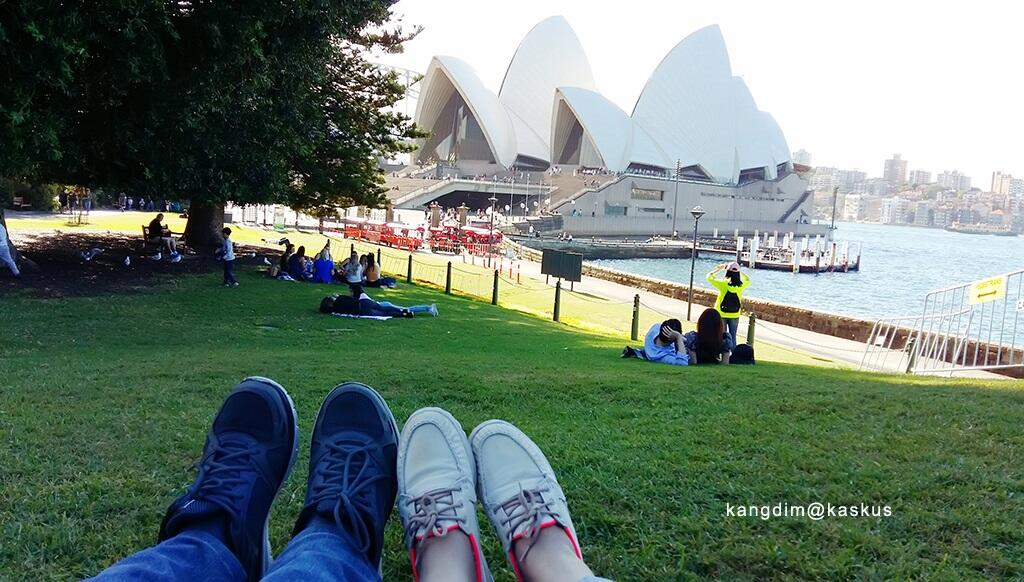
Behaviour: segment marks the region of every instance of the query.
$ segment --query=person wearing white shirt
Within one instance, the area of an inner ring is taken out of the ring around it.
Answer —
[[[12,256],[11,250],[8,243],[8,234],[6,229],[2,223],[0,223],[0,263],[5,264],[11,271],[15,278],[20,278],[20,272]]]

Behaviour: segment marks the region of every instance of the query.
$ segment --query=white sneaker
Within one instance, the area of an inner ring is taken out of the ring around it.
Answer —
[[[162,253],[159,252],[152,256],[152,260],[159,261],[162,259]]]
[[[438,315],[438,310],[436,304],[432,304],[431,303],[429,312],[433,317],[437,317]]]
[[[477,485],[480,499],[486,513],[501,541],[504,550],[516,572],[520,571],[518,560],[513,550],[513,542],[522,538],[534,538],[541,530],[551,527],[559,527],[566,533],[578,558],[582,560],[575,529],[570,517],[565,496],[547,459],[537,445],[521,431],[510,423],[499,420],[489,420],[475,428],[470,438],[477,469]],[[529,549],[521,558],[526,559]]]
[[[179,253],[175,253],[171,255],[170,263],[179,263],[182,259],[181,260],[181,256]]]
[[[493,580],[480,546],[480,536],[476,507],[475,468],[471,449],[462,427],[450,413],[439,408],[423,408],[411,414],[402,431],[397,456],[398,508],[414,572],[418,571],[416,552],[418,543],[429,537],[443,536],[456,529],[460,530],[469,538],[475,560],[476,580],[482,582]]]

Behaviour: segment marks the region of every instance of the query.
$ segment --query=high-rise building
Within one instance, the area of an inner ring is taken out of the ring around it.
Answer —
[[[961,192],[965,192],[971,189],[971,177],[961,174],[958,170],[952,171],[944,171],[937,176],[937,184],[945,188],[949,188]]]
[[[812,166],[812,157],[811,153],[803,149],[799,149],[791,154],[791,156],[793,163],[799,164],[807,166]]]
[[[865,200],[863,195],[857,194],[847,194],[844,201],[842,216],[843,221],[858,221],[863,219],[865,214]]]
[[[809,185],[812,190],[819,192],[831,192],[837,184],[837,178],[838,170],[833,167],[825,167],[823,166],[814,168],[814,173],[809,180]]]
[[[881,208],[881,218],[880,222],[884,224],[907,224],[910,207],[910,201],[906,199],[897,197],[883,200]]]
[[[1024,196],[1024,179],[1012,179],[1010,182],[1009,188],[1007,193],[1012,196],[1017,197]]]
[[[1013,180],[1013,176],[1008,174],[1004,174],[1000,171],[993,171],[990,192],[998,194],[1009,194],[1010,187]]]
[[[838,170],[836,173],[836,184],[839,188],[841,192],[855,192],[858,184],[864,183],[867,178],[867,172],[856,170]]]
[[[907,161],[902,159],[900,154],[896,153],[892,158],[885,161],[884,167],[883,178],[894,186],[898,187],[906,183],[907,173]]]
[[[913,170],[909,172],[908,178],[908,182],[913,185],[923,185],[932,183],[932,176],[931,172],[924,170]]]

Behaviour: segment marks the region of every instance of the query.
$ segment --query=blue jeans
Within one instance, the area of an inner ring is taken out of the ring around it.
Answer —
[[[392,307],[400,309],[404,309],[410,311],[414,313],[424,313],[430,311],[430,306],[420,305],[413,306],[409,307],[405,307],[397,306],[391,303],[386,301],[376,302],[381,306],[388,307]]]
[[[237,282],[234,277],[233,272],[234,263],[234,259],[230,260],[224,260],[224,284],[234,284]]]
[[[220,540],[211,534],[200,531],[186,531],[157,545],[122,559],[99,574],[94,580],[108,582],[146,580],[151,581],[235,581],[244,582],[247,578],[238,560]],[[307,528],[294,538],[272,564],[263,580],[274,581],[302,581],[325,582],[336,581],[359,582],[379,582],[381,578],[375,565],[346,538],[335,533]]]
[[[726,325],[729,333],[732,339],[733,346],[737,345],[737,336],[739,320],[739,316],[735,318],[722,318]]]

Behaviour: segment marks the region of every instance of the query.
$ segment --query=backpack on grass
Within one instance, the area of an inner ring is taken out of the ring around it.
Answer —
[[[736,345],[731,354],[729,361],[730,364],[745,365],[754,365],[755,363],[754,351],[753,347],[743,342],[742,344]]]

